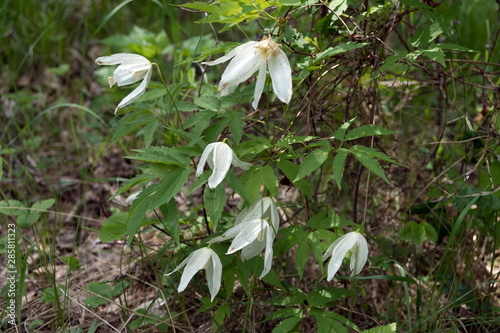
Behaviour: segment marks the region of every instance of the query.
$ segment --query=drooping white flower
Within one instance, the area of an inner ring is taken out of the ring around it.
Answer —
[[[292,87],[291,68],[287,56],[273,40],[269,37],[265,37],[259,42],[251,41],[237,47],[224,56],[213,61],[201,63],[212,66],[231,60],[221,78],[218,89],[222,96],[228,95],[241,83],[247,80],[258,70],[259,72],[254,93],[254,98],[252,105],[256,110],[264,88],[266,76],[266,70],[268,69],[271,77],[273,90],[279,99],[283,102],[288,104],[292,95]]]
[[[220,289],[222,272],[222,264],[217,254],[212,249],[205,247],[194,251],[185,259],[184,259],[176,269],[170,273],[164,275],[167,276],[181,269],[182,267],[186,266],[182,274],[180,283],[178,287],[178,292],[184,291],[190,281],[197,272],[202,269],[205,269],[208,286],[211,296],[211,300],[212,302]]]
[[[219,185],[225,177],[231,165],[247,170],[252,166],[252,164],[241,161],[227,144],[222,142],[216,142],[214,143],[208,144],[203,153],[198,164],[196,172],[196,177],[200,176],[203,172],[205,164],[208,163],[209,167],[214,171],[208,180],[208,186],[212,189]]]
[[[116,83],[119,87],[135,83],[142,79],[142,82],[128,95],[119,103],[115,110],[115,114],[119,108],[122,108],[130,104],[144,93],[151,78],[152,70],[152,65],[150,61],[141,55],[125,53],[112,54],[114,55],[100,57],[95,60],[98,65],[119,65],[115,70],[112,77],[107,78],[111,88]]]
[[[273,250],[272,246],[279,226],[279,215],[276,206],[271,198],[265,197],[253,203],[249,208],[243,209],[237,217],[234,226],[229,229],[222,235],[213,239],[208,243],[220,242],[234,238],[228,250],[227,254],[233,253],[241,249],[241,260],[247,260],[256,256],[265,249],[264,262],[264,268],[262,273],[259,278],[262,278],[270,271],[273,257]]]
[[[328,248],[323,257],[323,261],[325,261],[331,256],[327,271],[328,272],[327,281],[331,281],[334,277],[341,265],[344,258],[349,251],[351,252],[350,267],[352,271],[351,276],[359,274],[359,273],[367,261],[368,253],[368,245],[366,239],[358,232],[350,232],[335,240]]]

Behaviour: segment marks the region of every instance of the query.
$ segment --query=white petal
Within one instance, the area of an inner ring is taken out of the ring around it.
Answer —
[[[215,66],[214,65],[220,64],[229,60],[234,57],[241,52],[246,52],[250,47],[251,46],[255,46],[256,42],[252,41],[241,45],[235,48],[229,52],[224,56],[213,61],[205,62],[200,63],[203,65]]]
[[[214,238],[207,242],[210,243],[216,243],[228,240],[233,238],[237,236],[241,231],[244,226],[243,224],[237,224],[239,225],[235,225],[229,229],[222,235]]]
[[[258,279],[262,279],[265,275],[267,275],[270,270],[272,265],[273,255],[273,243],[275,236],[275,231],[271,229],[273,228],[268,227],[266,231],[266,247],[264,259],[264,267],[263,271]]]
[[[235,153],[233,151],[232,164],[233,166],[238,167],[242,169],[247,170],[251,167],[252,167],[252,164],[250,163],[241,161]]]
[[[113,65],[120,64],[124,62],[134,62],[139,63],[144,62],[148,62],[150,61],[146,58],[142,56],[137,54],[123,53],[118,53],[110,56],[105,56],[97,58],[95,61],[98,65]]]
[[[179,286],[177,291],[181,292],[185,289],[192,278],[199,270],[204,269],[208,262],[210,258],[211,253],[209,248],[202,248],[191,253],[187,262],[186,267],[183,272]]]
[[[210,251],[210,261],[206,269],[206,275],[208,286],[211,296],[211,300],[212,302],[220,289],[222,273],[222,264],[219,257],[213,250],[209,249]]]
[[[266,64],[264,61],[259,69],[259,71],[254,92],[254,99],[252,103],[252,108],[257,109],[259,101],[261,97],[265,84],[267,73],[266,68]]]
[[[214,149],[212,154],[213,160],[213,172],[208,181],[209,187],[213,189],[221,183],[225,177],[231,165],[233,155],[233,151],[231,149],[227,144],[223,143],[219,143]]]
[[[144,93],[151,78],[152,71],[151,70],[146,73],[146,74],[143,80],[139,86],[137,87],[119,103],[115,110],[115,114],[119,108],[122,108],[130,104]]]
[[[241,252],[240,258],[244,261],[252,258],[258,255],[265,249],[266,245],[265,241],[263,240],[259,240],[258,238],[243,248],[242,247]]]
[[[241,50],[231,61],[222,75],[218,90],[221,92],[221,96],[227,95],[235,89],[240,83],[245,81],[251,77],[261,66],[266,61],[260,52],[256,52],[255,45],[249,45],[246,48]]]
[[[211,159],[211,156],[216,145],[216,143],[212,143],[207,145],[203,152],[198,164],[196,172],[196,177],[200,176],[203,172],[204,167],[207,161],[207,159]]]
[[[276,49],[273,53],[268,62],[268,67],[269,71],[272,81],[273,89],[278,98],[283,102],[289,104],[292,94],[292,87],[291,68],[287,57],[285,53],[279,49]],[[279,53],[276,56],[275,53]]]
[[[357,234],[356,247],[356,251],[351,254],[350,267],[352,271],[351,276],[357,275],[361,271],[365,264],[367,260],[368,256],[368,245],[366,239],[359,233],[355,233]]]
[[[264,227],[268,225],[267,221],[260,219],[251,221],[241,224],[240,231],[236,236],[228,249],[227,254],[233,253],[243,248],[251,243],[255,241],[264,228]]]
[[[354,232],[350,232],[352,233],[345,234],[332,244],[331,248],[331,257],[330,261],[328,265],[328,272],[327,281],[331,281],[334,277],[341,265],[344,258],[349,250],[353,247],[355,243],[357,238]],[[325,254],[324,258],[330,250],[330,247]]]
[[[119,86],[123,86],[127,85],[132,84],[144,78],[147,73],[152,68],[151,63],[147,63],[135,64],[123,64],[117,67],[113,74],[113,83],[115,83]],[[111,85],[111,79],[110,82]]]

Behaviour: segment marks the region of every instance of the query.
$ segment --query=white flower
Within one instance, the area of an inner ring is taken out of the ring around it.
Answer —
[[[141,55],[125,53],[120,53],[109,56],[104,56],[96,59],[96,63],[99,65],[119,65],[114,72],[112,77],[107,78],[111,88],[116,83],[119,87],[135,83],[142,79],[142,82],[128,95],[119,103],[115,110],[115,114],[119,108],[122,108],[130,104],[144,93],[151,78],[152,70],[152,65],[150,61]]]
[[[204,167],[207,162],[209,166],[213,171],[212,175],[209,177],[208,182],[209,187],[213,189],[219,185],[225,177],[231,165],[247,170],[252,166],[252,164],[241,161],[227,144],[222,142],[218,142],[214,143],[208,144],[203,153],[198,164],[196,172],[196,178],[202,174]]]
[[[228,95],[241,83],[247,80],[259,69],[259,72],[254,93],[254,98],[252,105],[256,110],[264,88],[266,76],[266,68],[268,68],[271,77],[273,89],[278,98],[283,102],[288,104],[292,95],[292,87],[291,68],[286,54],[279,48],[279,44],[274,43],[271,38],[265,37],[259,42],[251,41],[237,47],[224,56],[216,60],[202,63],[212,66],[225,62],[232,59],[223,74],[218,89],[222,96]]]
[[[327,281],[331,281],[334,277],[341,265],[344,258],[349,251],[351,252],[350,267],[352,271],[351,276],[358,274],[366,263],[368,255],[368,247],[366,239],[358,232],[350,232],[335,240],[326,251],[323,257],[323,261],[326,261],[331,255],[331,259],[328,265],[328,272]]]
[[[181,280],[178,288],[178,292],[184,291],[191,279],[199,270],[204,269],[206,270],[206,277],[211,297],[212,302],[220,288],[222,272],[222,264],[217,254],[212,249],[205,247],[194,251],[185,259],[181,263],[173,272],[164,275],[167,276],[177,271],[183,267],[186,266],[181,277]]]
[[[277,231],[279,227],[279,215],[276,206],[271,198],[265,197],[255,202],[250,207],[243,210],[237,217],[234,226],[228,230],[222,235],[211,240],[209,243],[220,242],[234,238],[226,254],[231,254],[241,249],[241,259],[246,260],[255,257],[265,249],[264,262],[264,268],[262,273],[259,278],[262,278],[270,271],[273,257],[273,250],[272,246]]]

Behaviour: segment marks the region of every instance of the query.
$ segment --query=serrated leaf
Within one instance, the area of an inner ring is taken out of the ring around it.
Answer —
[[[406,167],[406,166],[394,160],[385,154],[375,149],[369,147],[358,145],[354,145],[348,150],[351,151],[358,151],[363,152],[374,157],[378,158],[391,163],[396,164],[400,166]]]
[[[204,130],[203,135],[204,138],[206,142],[215,142],[224,129],[228,124],[230,120],[231,119],[225,118],[223,118],[215,122]]]
[[[345,165],[346,160],[349,152],[347,149],[343,148],[339,148],[333,160],[333,175],[334,179],[340,191],[341,187],[341,183],[343,176]]]
[[[126,220],[127,222],[128,213],[124,212],[118,212],[110,217],[104,221],[100,230],[99,231],[99,236],[101,241],[105,243],[114,241],[123,237],[127,232],[127,227]]]
[[[305,266],[309,257],[310,250],[309,249],[309,243],[306,238],[305,240],[301,241],[298,246],[296,250],[295,257],[295,266],[298,272],[300,280],[301,278],[302,280],[303,273],[305,269]]]
[[[230,117],[229,127],[234,138],[236,144],[239,144],[241,140],[243,132],[244,120],[243,121],[244,115],[244,114],[240,112],[231,112],[229,119]]]
[[[293,182],[295,182],[309,175],[321,166],[327,159],[329,155],[331,148],[329,147],[322,147],[313,151],[306,156],[300,166],[299,165],[298,173]]]
[[[422,51],[422,54],[428,57],[428,58],[437,62],[444,67],[446,67],[445,60],[445,55],[442,49],[441,48],[436,46],[434,48]]]
[[[397,332],[397,325],[396,323],[392,323],[387,325],[377,327],[362,331],[361,333],[392,333]]]
[[[226,203],[226,194],[223,186],[218,186],[214,189],[208,188],[210,187],[205,188],[204,195],[204,206],[207,214],[211,221],[213,225],[213,230],[216,231],[218,222],[222,216],[222,212]]]
[[[369,124],[371,125],[366,125],[360,126],[349,131],[345,137],[345,141],[357,139],[362,137],[382,135],[387,135],[397,133],[394,131],[385,129],[381,125],[377,125]]]
[[[167,203],[160,206],[160,210],[163,216],[162,221],[161,219],[162,224],[166,229],[169,234],[174,240],[177,245],[180,245],[180,235],[179,216],[177,206],[174,198]]]
[[[126,115],[117,122],[114,128],[113,135],[109,145],[111,145],[115,143],[126,135],[136,130],[141,127],[145,126],[148,124],[157,120],[155,116],[147,109],[138,109]]]
[[[191,3],[187,3],[179,5],[174,5],[176,6],[188,8],[206,12],[209,13],[213,13],[216,9],[217,11],[217,7],[215,4],[211,4],[204,2],[193,2]]]
[[[272,331],[272,333],[286,333],[292,331],[302,319],[302,316],[295,316],[293,317],[287,318],[281,321]]]
[[[274,320],[274,319],[290,317],[299,315],[299,316],[303,313],[301,309],[290,307],[288,308],[280,309],[275,311],[272,313],[267,317],[266,316],[266,321]]]
[[[288,180],[295,179],[298,173],[299,167],[295,164],[290,161],[284,159],[280,159],[277,163],[278,168],[283,172]],[[301,179],[292,183],[304,194],[309,198],[312,198],[310,190],[309,183],[305,179]]]
[[[292,226],[278,230],[281,236],[277,238],[274,248],[275,256],[279,256],[290,251],[290,249],[303,240],[308,236],[308,233],[301,228],[303,227],[296,226]]]
[[[160,183],[151,185],[142,190],[138,196],[134,201],[129,213],[127,224],[127,232],[129,236],[128,242],[131,243],[133,236],[140,226],[147,212],[152,210],[169,201],[178,193],[181,191],[190,174],[191,170],[187,168],[176,168],[169,173]]]
[[[389,183],[388,179],[387,179],[383,170],[380,165],[375,158],[368,154],[362,151],[349,149],[351,153],[355,156],[358,161],[369,170],[378,176],[388,183]]]
[[[344,141],[345,135],[345,134],[352,123],[356,118],[352,118],[352,119],[343,124],[335,131],[334,135],[335,139],[339,140],[340,141]]]
[[[322,307],[333,301],[344,299],[355,294],[351,291],[343,288],[327,287],[323,286],[319,286],[308,293],[307,298],[308,303],[312,306]]]
[[[273,197],[277,197],[278,195],[278,184],[277,179],[274,173],[274,170],[268,165],[267,165],[262,168],[258,172],[262,178],[264,185]]]
[[[345,44],[340,44],[334,47],[331,47],[317,54],[315,58],[313,59],[309,65],[310,66],[314,65],[319,63],[325,59],[333,56],[339,54],[343,53],[364,47],[365,46],[370,44],[368,43],[343,43]]]
[[[252,201],[247,191],[245,186],[231,171],[226,174],[225,181],[227,184],[234,192],[239,194],[246,202],[250,204]]]
[[[78,258],[71,256],[63,256],[59,258],[62,261],[69,267],[71,271],[75,271],[81,268],[80,262]]]
[[[180,151],[175,148],[165,147],[160,147],[155,146],[140,150],[135,150],[139,153],[134,156],[127,156],[127,158],[132,159],[139,160],[152,163],[160,163],[165,164],[185,167],[189,166],[190,162],[189,156]]]

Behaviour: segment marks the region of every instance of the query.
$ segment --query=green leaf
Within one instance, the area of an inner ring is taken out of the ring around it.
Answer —
[[[297,176],[295,177],[294,182],[295,182],[309,175],[321,166],[325,162],[329,155],[331,148],[329,147],[322,147],[313,151],[306,156],[303,161],[299,167]]]
[[[301,314],[300,316],[296,316],[284,319],[272,330],[272,333],[286,333],[291,331],[295,329],[295,328],[299,323],[302,319],[302,318]]]
[[[177,245],[180,245],[180,235],[179,216],[177,206],[174,198],[167,203],[160,206],[160,210],[164,218],[161,220],[162,224],[166,229],[169,234],[174,240]]]
[[[340,44],[334,47],[331,47],[317,54],[315,58],[310,62],[309,66],[311,66],[319,63],[325,59],[326,59],[335,55],[343,53],[364,47],[365,46],[370,44],[368,43],[343,43],[345,44]]]
[[[11,216],[17,216],[22,215],[27,213],[27,210],[25,205],[20,202],[16,200],[2,200],[4,201],[0,201],[0,213],[2,213]]]
[[[110,300],[119,295],[128,287],[128,282],[125,280],[119,280],[115,286],[116,287],[111,287],[108,283],[104,282],[92,282],[88,284],[86,288],[91,294],[95,294],[96,296],[89,297],[85,300],[84,304],[92,308],[95,308],[100,305],[106,304]]]
[[[310,250],[309,249],[309,243],[306,238],[305,240],[301,241],[298,246],[296,250],[295,257],[295,265],[297,269],[299,276],[301,280],[304,272],[306,263],[309,257]]]
[[[78,258],[71,256],[63,256],[59,258],[69,267],[71,271],[75,271],[81,268],[81,266]]]
[[[383,170],[380,165],[376,160],[375,158],[363,151],[355,149],[352,149],[356,146],[352,146],[349,150],[356,158],[361,164],[376,175],[380,177],[385,181],[389,183],[388,179],[387,179]]]
[[[64,294],[63,291],[66,292],[66,287],[63,285],[59,285],[55,288],[57,289],[51,287],[47,288],[42,291],[42,295],[40,298],[40,300],[47,304],[54,303],[56,302],[56,298],[57,298]]]
[[[350,148],[349,151],[357,151],[365,153],[372,156],[397,165],[404,167],[406,167],[406,166],[392,159],[388,156],[383,153],[372,148],[359,145],[355,145]]]
[[[113,135],[109,145],[111,145],[115,143],[126,135],[136,130],[141,127],[145,126],[157,120],[155,116],[147,109],[138,109],[126,115],[117,122],[114,128]]]
[[[309,234],[301,228],[303,227],[297,226],[292,226],[278,230],[281,236],[277,238],[274,247],[274,252],[276,256],[279,256],[290,251],[291,248],[305,239]]]
[[[392,333],[397,332],[397,325],[396,323],[392,323],[387,325],[377,327],[367,330],[362,331],[361,333]]]
[[[290,287],[289,290],[290,294],[281,295],[273,298],[268,301],[270,304],[282,306],[295,306],[303,303],[306,299],[306,294],[298,288]]]
[[[138,154],[134,156],[127,156],[127,158],[153,163],[159,163],[178,166],[187,167],[190,163],[190,159],[188,155],[182,152],[175,148],[165,147],[161,147],[153,146],[145,149],[137,150]]]
[[[124,212],[118,212],[110,217],[104,221],[100,230],[99,231],[99,236],[101,241],[105,243],[114,241],[123,237],[127,232],[127,222],[126,224],[128,213]]]
[[[423,54],[432,60],[436,61],[437,62],[444,67],[446,67],[445,60],[445,56],[443,51],[440,47],[436,46],[436,47],[427,50],[423,50],[422,53]]]
[[[433,9],[432,7],[418,0],[399,0],[401,3],[407,6],[414,7],[420,9],[432,11]]]
[[[318,286],[310,292],[307,296],[307,301],[311,306],[322,307],[333,301],[344,299],[350,296],[354,296],[354,292],[343,288],[339,288],[322,286]]]
[[[48,199],[40,202],[34,203],[30,210],[25,211],[26,214],[19,215],[17,219],[17,223],[19,227],[24,228],[28,227],[32,225],[39,219],[41,214],[49,208],[55,203],[55,199]]]
[[[251,198],[247,192],[245,185],[241,182],[239,178],[234,175],[235,174],[230,171],[226,174],[225,181],[230,188],[236,193],[238,193],[249,205],[252,201]]]
[[[226,118],[222,118],[211,125],[203,132],[203,136],[206,142],[207,142],[211,143],[216,141],[218,136],[219,136],[230,121],[230,119]]]
[[[274,320],[274,319],[290,317],[295,316],[301,316],[303,313],[301,309],[296,308],[292,307],[287,307],[289,308],[285,308],[278,310],[275,311],[268,316],[266,317],[266,321]]]
[[[337,140],[342,141],[344,141],[345,135],[345,134],[352,123],[356,118],[353,118],[347,122],[343,124],[335,131],[334,136]]]
[[[359,329],[346,318],[336,313],[321,309],[312,307],[310,311],[311,316],[315,319],[318,327],[318,333],[328,333],[332,332],[339,333],[348,333],[348,331],[345,327],[340,324],[340,322],[349,324],[348,326],[356,328],[355,331],[359,332]]]
[[[175,195],[181,191],[187,180],[191,172],[190,168],[176,168],[166,175],[164,179],[160,183],[151,185],[142,190],[138,196],[134,201],[130,209],[127,224],[127,232],[129,236],[128,242],[131,242],[135,233],[140,226],[146,213],[171,200]]]
[[[244,114],[240,112],[231,112],[229,118],[230,119],[229,126],[235,142],[237,144],[239,144],[241,140],[243,132],[244,120]]]
[[[264,185],[268,190],[273,197],[278,197],[278,184],[277,179],[274,173],[274,170],[268,165],[267,165],[262,168],[258,172],[262,178]]]
[[[388,130],[384,128],[380,125],[375,125],[372,124],[368,125],[364,125],[353,129],[349,131],[345,137],[345,141],[357,139],[363,137],[381,135],[387,135],[397,133],[394,131]]]
[[[333,175],[334,179],[340,191],[341,187],[341,183],[343,176],[345,165],[346,160],[349,152],[347,149],[343,148],[339,148],[333,160]]]
[[[204,206],[207,214],[211,221],[213,225],[213,230],[216,231],[218,222],[222,216],[222,212],[226,203],[226,194],[223,186],[218,186],[214,189],[208,188],[210,187],[205,188],[204,195]]]
[[[299,168],[300,167],[290,161],[285,159],[281,158],[277,163],[278,168],[283,172],[288,180],[295,179],[298,173]],[[293,182],[293,184],[304,194],[309,198],[313,198],[312,197],[309,184],[306,179],[301,179]]]

